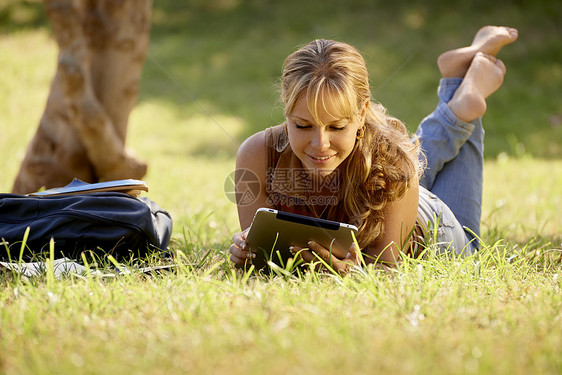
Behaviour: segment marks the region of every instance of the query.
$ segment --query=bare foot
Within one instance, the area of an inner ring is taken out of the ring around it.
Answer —
[[[448,51],[439,56],[437,63],[443,77],[457,77],[462,78],[468,70],[472,60],[478,51],[495,57],[502,47],[515,41],[518,37],[518,33],[517,29],[500,26],[484,26],[477,32],[473,41],[470,46],[460,48]]]
[[[455,92],[453,98],[449,101],[448,105],[454,114],[461,120],[468,122],[483,116],[486,111],[486,103],[485,99],[501,87],[506,70],[505,66],[502,61],[490,55],[486,55],[479,51],[474,57],[462,82]]]

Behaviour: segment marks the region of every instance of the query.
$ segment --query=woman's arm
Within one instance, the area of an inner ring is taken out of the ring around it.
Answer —
[[[237,154],[236,165],[236,194],[237,198],[244,196],[244,202],[237,201],[238,214],[240,225],[242,230],[246,229],[250,226],[256,211],[261,207],[272,207],[267,204],[266,181],[266,155],[265,132],[261,131],[248,138],[240,147]],[[257,195],[253,197],[244,193],[255,193],[255,190],[245,183],[254,181],[256,178],[259,182],[259,191]]]
[[[247,233],[257,209],[261,207],[271,207],[267,204],[266,181],[266,157],[265,132],[262,131],[253,135],[243,142],[238,151],[236,162],[236,185],[235,185],[240,226],[242,231],[234,234],[233,238],[233,242],[230,247],[230,260],[238,267],[244,267],[247,261],[251,259],[254,255],[247,250],[245,241]],[[257,190],[248,184],[256,183],[256,179],[259,183],[259,189],[256,196],[253,195]],[[244,198],[242,202],[239,198]]]
[[[399,260],[401,250],[406,248],[409,243],[413,229],[415,225],[418,211],[419,189],[419,183],[416,175],[412,180],[412,184],[401,199],[388,203],[384,210],[385,220],[384,233],[377,243],[363,250],[366,254],[365,260],[368,264],[377,261],[387,265],[393,265]]]

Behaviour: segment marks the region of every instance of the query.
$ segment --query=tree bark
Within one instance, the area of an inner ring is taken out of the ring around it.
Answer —
[[[14,193],[24,194],[36,191],[43,187],[49,188],[66,185],[75,177],[87,182],[94,182],[128,178],[140,179],[146,174],[147,164],[138,160],[125,147],[129,115],[137,99],[142,68],[148,48],[152,0],[45,0],[46,9],[59,50],[57,69],[43,115],[36,133],[29,146],[12,189]]]

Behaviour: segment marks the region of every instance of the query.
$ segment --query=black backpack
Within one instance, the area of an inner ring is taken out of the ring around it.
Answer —
[[[52,196],[31,196],[11,194],[0,194],[0,259],[18,261],[26,228],[31,228],[21,257],[25,261],[43,259],[48,256],[50,239],[54,238],[55,258],[66,257],[80,260],[82,251],[91,251],[101,257],[110,254],[118,259],[142,258],[153,251],[166,251],[172,232],[172,220],[170,214],[146,197],[138,198],[124,193],[114,192],[97,192],[84,194]]]

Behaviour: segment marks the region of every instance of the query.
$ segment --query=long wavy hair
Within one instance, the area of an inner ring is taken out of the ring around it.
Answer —
[[[359,113],[366,100],[370,101],[365,117],[364,135],[358,138],[353,150],[342,166],[344,171],[338,197],[351,223],[359,228],[358,241],[361,249],[375,244],[384,232],[385,221],[384,209],[388,203],[401,198],[421,171],[419,159],[419,144],[417,140],[412,141],[404,124],[397,119],[389,116],[385,108],[371,99],[368,74],[365,62],[359,51],[349,44],[328,40],[318,39],[305,45],[290,55],[285,60],[281,82],[281,98],[286,116],[290,114],[301,95],[306,95],[309,109],[314,118],[318,122],[318,109],[321,105],[329,114],[350,118]],[[328,94],[332,98],[331,103],[337,103],[331,108],[326,108],[326,102],[322,100],[323,94]]]

